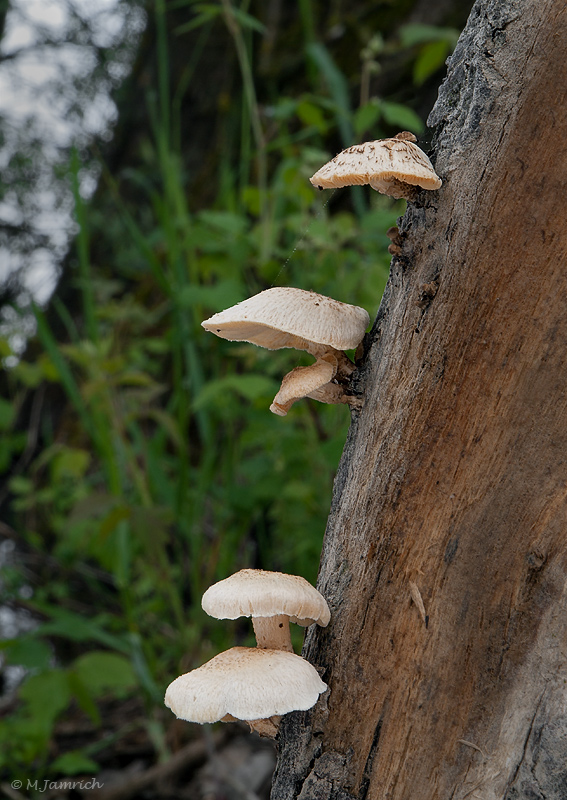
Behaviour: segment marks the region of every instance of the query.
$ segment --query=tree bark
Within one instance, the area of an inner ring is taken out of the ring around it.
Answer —
[[[337,476],[323,550],[319,586],[332,608],[331,626],[308,633],[303,654],[322,671],[331,693],[310,712],[287,715],[282,724],[272,800],[473,800],[564,800],[567,796],[567,366],[567,229],[564,198],[567,181],[567,9],[563,0],[478,0],[455,52],[429,123],[437,128],[433,159],[445,184],[438,193],[423,193],[401,220],[402,254],[393,259],[389,281],[355,384],[365,399],[361,413],[355,414]]]

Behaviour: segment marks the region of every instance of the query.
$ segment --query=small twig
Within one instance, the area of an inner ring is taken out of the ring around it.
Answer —
[[[409,581],[409,588],[411,597],[417,608],[424,623],[426,628],[428,627],[429,618],[426,612],[422,597],[418,587],[413,581]]]
[[[176,773],[203,762],[208,758],[210,745],[204,737],[199,740],[191,742],[172,756],[167,762],[158,764],[140,774],[132,775],[106,789],[90,791],[88,795],[89,800],[127,800],[138,795],[149,787],[166,778],[170,778]],[[212,735],[213,745],[217,748],[229,738],[231,731],[219,730]]]
[[[2,782],[0,785],[0,789],[6,796],[12,800],[26,800],[25,795],[15,790],[9,783]]]

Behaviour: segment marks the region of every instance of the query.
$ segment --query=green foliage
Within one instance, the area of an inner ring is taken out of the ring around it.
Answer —
[[[47,765],[46,759],[54,725],[71,701],[77,704],[95,723],[100,724],[100,715],[96,704],[97,700],[109,693],[120,698],[138,684],[131,662],[122,655],[104,651],[91,651],[76,659],[67,669],[49,668],[45,662],[44,643],[30,639],[23,646],[5,642],[12,658],[21,659],[20,663],[31,668],[35,667],[41,670],[30,675],[19,690],[20,709],[18,714],[3,721],[0,727],[0,766],[21,769],[41,763],[53,770],[67,774],[96,770],[97,764],[78,751],[66,753]]]
[[[301,401],[282,419],[268,412],[283,375],[311,358],[295,351],[266,351],[251,345],[224,341],[204,332],[199,323],[208,316],[276,283],[310,289],[365,307],[373,318],[388,276],[387,231],[404,207],[368,190],[346,193],[332,210],[329,195],[316,196],[307,179],[329,155],[326,137],[337,132],[345,147],[356,137],[381,135],[383,125],[421,132],[424,124],[412,109],[391,99],[373,97],[353,111],[349,82],[324,44],[314,39],[305,2],[306,57],[314,88],[276,100],[270,108],[271,135],[267,137],[252,78],[250,39],[263,28],[256,18],[229,3],[178,3],[192,6],[195,16],[176,33],[211,24],[227,24],[237,52],[243,87],[236,139],[239,164],[220,162],[216,197],[209,207],[190,209],[183,160],[172,133],[163,40],[159,99],[147,99],[154,112],[153,139],[144,141],[139,169],[128,177],[137,197],[133,205],[113,177],[103,171],[103,189],[112,202],[112,214],[103,219],[80,197],[78,154],[71,154],[69,174],[79,228],[76,249],[82,318],[80,326],[56,297],[50,313],[34,307],[38,333],[32,349],[7,375],[12,400],[0,400],[0,469],[5,475],[27,447],[18,412],[42,386],[57,391],[60,405],[38,427],[42,448],[11,477],[12,509],[24,559],[34,563],[33,596],[25,605],[41,622],[25,636],[0,643],[6,662],[27,668],[14,714],[0,721],[0,765],[5,771],[50,769],[71,775],[97,770],[91,753],[74,749],[49,762],[54,729],[69,707],[79,708],[96,726],[101,724],[101,701],[138,692],[147,707],[147,731],[159,747],[171,715],[162,708],[163,689],[180,670],[193,668],[227,645],[252,642],[251,632],[208,619],[200,609],[201,594],[213,582],[247,565],[287,571],[315,581],[334,474],[349,425],[348,408]],[[416,49],[415,82],[426,80],[453,39],[443,30],[405,25],[402,46]],[[115,261],[107,270],[90,259],[94,239],[109,236]],[[15,599],[31,577],[25,571],[4,582],[5,603]],[[379,58],[385,43],[377,39],[362,60],[369,64]],[[54,316],[65,333],[55,334]]]
[[[50,773],[53,775],[61,774],[66,776],[70,776],[94,773],[98,772],[99,766],[97,762],[89,758],[79,751],[68,751],[68,752],[56,758],[50,766]]]
[[[413,72],[414,83],[419,86],[439,70],[456,45],[459,33],[455,28],[444,28],[422,24],[407,24],[400,29],[400,37],[403,47],[416,47],[417,55],[414,63]]]
[[[354,128],[357,138],[361,137],[381,121],[392,127],[402,130],[410,130],[416,133],[422,132],[424,128],[423,122],[417,114],[407,106],[397,103],[373,98],[370,102],[359,107],[354,115]]]
[[[120,696],[137,685],[137,679],[131,664],[125,657],[116,653],[101,651],[90,651],[76,659],[74,663],[74,674],[77,684],[81,686],[85,696],[95,698],[103,696],[111,689],[115,695]]]

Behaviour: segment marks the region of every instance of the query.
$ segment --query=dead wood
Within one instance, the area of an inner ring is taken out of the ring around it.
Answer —
[[[388,286],[369,340],[356,388],[365,398],[361,414],[355,414],[337,477],[324,545],[319,585],[332,610],[330,626],[308,634],[304,654],[319,668],[331,690],[325,707],[283,718],[272,800],[535,800],[567,798],[567,546],[567,230],[564,199],[567,176],[567,9],[563,0],[481,0],[475,4],[429,122],[437,128],[432,162],[445,183],[438,193],[422,193],[400,222],[401,252],[394,257]],[[418,589],[429,624],[415,611],[410,584]]]

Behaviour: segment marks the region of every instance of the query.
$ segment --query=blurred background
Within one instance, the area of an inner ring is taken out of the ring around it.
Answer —
[[[266,798],[275,757],[273,747],[235,725],[197,726],[176,720],[162,702],[167,683],[231,646],[254,644],[250,621],[213,621],[200,608],[200,596],[210,584],[246,566],[285,571],[315,582],[333,481],[349,424],[349,408],[302,400],[282,419],[267,410],[285,372],[313,360],[293,350],[265,351],[252,345],[227,342],[204,332],[199,323],[214,313],[273,285],[298,286],[364,307],[374,319],[388,274],[387,232],[406,207],[364,187],[317,193],[307,180],[324,162],[348,145],[412,130],[426,151],[431,137],[424,123],[472,2],[460,0],[296,0],[213,0],[0,0],[0,530],[0,790],[8,797],[36,796],[44,780],[97,778],[108,797]],[[79,789],[40,795],[79,797]],[[302,629],[294,632],[296,651],[301,649]],[[9,784],[22,780],[21,794]]]

